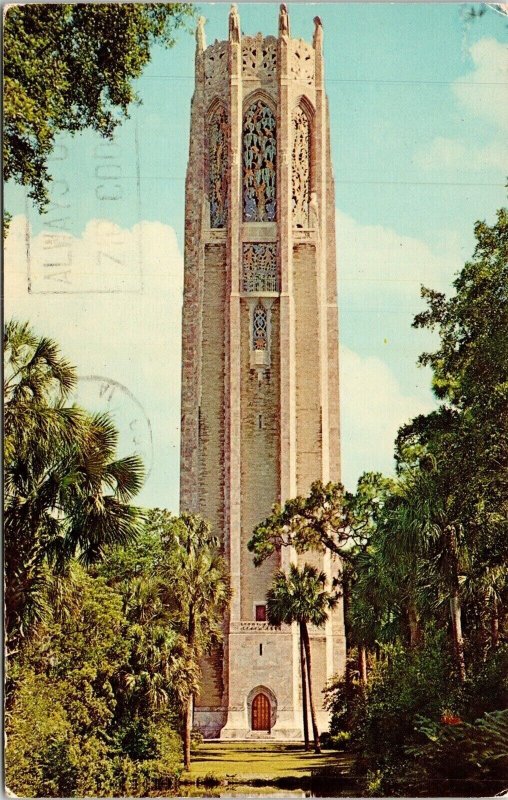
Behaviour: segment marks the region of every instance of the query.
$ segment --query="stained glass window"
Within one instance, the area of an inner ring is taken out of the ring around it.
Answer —
[[[228,180],[228,127],[227,114],[225,108],[219,107],[212,116],[208,126],[209,189],[210,217],[210,228],[224,228],[227,222]]]
[[[267,350],[267,312],[262,303],[258,303],[254,310],[253,317],[253,350]]]
[[[276,122],[273,112],[262,100],[257,100],[248,109],[244,117],[243,134],[243,219],[248,222],[271,221],[276,220]]]

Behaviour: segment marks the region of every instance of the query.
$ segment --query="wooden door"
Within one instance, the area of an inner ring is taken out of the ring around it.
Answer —
[[[252,730],[263,731],[269,731],[271,727],[271,711],[270,702],[267,696],[263,693],[259,693],[255,697],[252,703]]]

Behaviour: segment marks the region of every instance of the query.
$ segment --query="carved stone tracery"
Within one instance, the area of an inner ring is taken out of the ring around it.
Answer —
[[[307,43],[301,40],[291,40],[291,56],[290,60],[291,70],[291,77],[294,79],[312,86],[314,82],[315,64],[315,56],[314,49]]]
[[[244,77],[256,77],[261,80],[270,81],[274,81],[276,77],[277,53],[277,39],[272,36],[264,37],[261,33],[256,36],[246,36],[242,37],[242,71]]]
[[[251,293],[266,292],[274,292],[278,291],[278,279],[276,253],[276,243],[244,243],[243,248],[242,281],[242,291]]]
[[[226,110],[223,106],[219,106],[212,115],[208,125],[208,162],[209,166],[208,175],[209,184],[208,191],[210,210],[210,228],[221,228],[226,227],[228,211],[228,119]]]
[[[292,153],[292,204],[293,226],[303,228],[308,226],[308,207],[310,196],[310,126],[308,116],[300,105],[293,114],[292,121],[293,144]]]
[[[253,310],[253,349],[256,351],[268,349],[268,318],[267,311],[263,304],[260,301]]]
[[[275,221],[276,217],[276,122],[274,114],[264,101],[260,99],[252,103],[245,113],[243,128],[243,215],[244,221],[251,222]]]
[[[228,42],[224,41],[219,41],[211,45],[205,50],[204,57],[204,64],[205,86],[208,89],[226,89],[228,82]]]

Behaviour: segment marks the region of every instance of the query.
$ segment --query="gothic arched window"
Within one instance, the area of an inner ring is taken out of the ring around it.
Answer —
[[[267,327],[268,323],[267,318],[267,311],[260,301],[254,309],[253,316],[253,350],[266,350],[268,342],[268,332]]]
[[[228,204],[228,122],[226,109],[221,106],[215,110],[207,126],[208,150],[208,192],[210,208],[210,228],[224,228],[227,222]]]
[[[272,110],[260,99],[250,105],[244,116],[243,133],[243,221],[251,222],[274,221],[276,217],[276,121]]]
[[[308,227],[308,207],[310,196],[310,126],[308,117],[303,108],[299,106],[294,112],[292,120],[293,145],[292,150],[292,205],[293,225],[299,228]]]

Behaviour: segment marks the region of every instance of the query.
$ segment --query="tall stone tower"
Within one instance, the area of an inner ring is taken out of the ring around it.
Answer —
[[[301,739],[303,726],[297,625],[272,628],[266,620],[265,595],[276,567],[286,568],[297,555],[284,550],[256,569],[246,545],[256,525],[270,514],[273,503],[307,493],[313,480],[340,480],[339,423],[338,328],[334,215],[334,188],[330,156],[328,112],[324,86],[322,22],[316,17],[312,44],[290,38],[288,12],[283,4],[279,14],[279,36],[242,36],[237,8],[230,8],[228,39],[206,47],[203,18],[198,24],[189,159],[186,183],[185,279],[184,284],[181,471],[181,509],[202,514],[222,539],[234,593],[221,650],[205,663],[202,693],[196,703],[194,724],[208,737]],[[345,668],[344,616],[339,606],[323,629],[311,630],[315,700],[322,731],[328,722],[321,692],[328,679]],[[299,558],[331,573],[330,555],[307,554]]]

